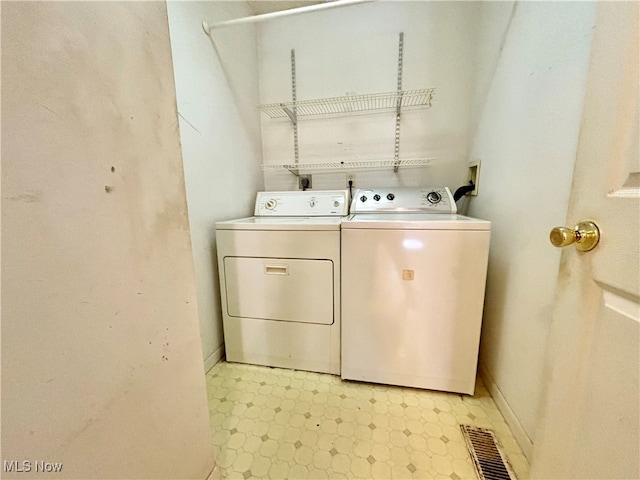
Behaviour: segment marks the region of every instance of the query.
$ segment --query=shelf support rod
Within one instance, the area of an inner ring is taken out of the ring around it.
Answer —
[[[395,142],[394,155],[394,173],[398,172],[400,162],[399,158],[400,152],[400,124],[401,116],[402,94],[402,84],[403,62],[403,32],[400,32],[399,37],[398,67],[397,84],[397,90],[398,94],[396,106]]]
[[[278,18],[330,9],[354,5],[362,3],[368,3],[375,0],[337,0],[324,3],[295,8],[264,14],[245,17],[230,20],[221,22],[211,23],[211,24],[206,21],[201,22],[205,34],[210,35],[213,29],[250,23],[256,23]]]
[[[293,48],[291,51],[291,71],[292,93],[292,98],[293,104],[291,114],[285,110],[285,111],[290,117],[292,121],[293,125],[294,147],[294,161],[296,165],[299,163],[299,150],[298,133],[297,110],[296,106],[297,98],[296,73],[295,51]],[[298,176],[298,172],[296,172],[296,176]]]

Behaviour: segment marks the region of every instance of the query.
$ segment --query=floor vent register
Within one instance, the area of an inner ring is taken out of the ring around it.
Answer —
[[[479,480],[516,480],[516,477],[510,467],[507,460],[500,447],[494,434],[491,430],[467,425],[461,425],[461,430],[478,476]]]

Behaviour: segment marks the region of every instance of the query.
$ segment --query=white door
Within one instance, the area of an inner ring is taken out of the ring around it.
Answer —
[[[546,383],[535,446],[531,478],[619,478],[640,479],[639,410],[640,259],[640,163],[638,145],[638,41],[638,2],[599,2],[574,178],[567,220],[571,226],[582,220],[593,220],[601,230],[600,244],[590,252],[579,252],[572,246],[565,247],[561,263],[545,375]]]

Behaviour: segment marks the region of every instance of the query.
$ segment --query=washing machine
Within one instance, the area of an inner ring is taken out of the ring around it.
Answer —
[[[308,191],[258,192],[253,217],[216,223],[216,236],[226,361],[302,370],[340,375],[341,318],[340,303],[340,228],[342,218],[348,214],[349,204],[348,191]]]
[[[490,222],[456,214],[456,205],[448,188],[405,188],[358,189],[353,199],[349,216],[342,221],[342,375],[344,379],[470,394],[474,394],[490,237]]]

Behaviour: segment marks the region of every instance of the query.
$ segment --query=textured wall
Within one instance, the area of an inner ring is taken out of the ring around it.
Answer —
[[[156,2],[6,2],[2,8],[2,461],[32,462],[32,473],[5,473],[3,478],[43,477],[35,471],[35,461],[63,462],[62,471],[51,478],[205,478],[213,465],[209,444],[209,428],[177,119],[175,93],[165,3]]]
[[[471,157],[482,161],[479,195],[472,200],[469,213],[492,221],[492,236],[481,350],[481,364],[492,391],[526,453],[530,454],[537,420],[545,352],[561,252],[551,246],[548,240],[549,229],[564,222],[571,187],[582,109],[594,17],[594,2],[517,2],[489,89],[471,150]]]
[[[435,165],[427,168],[401,168],[397,175],[392,168],[356,172],[356,186],[365,187],[407,185],[445,185],[454,188],[466,179],[470,123],[476,67],[475,63],[477,20],[480,4],[471,2],[444,2],[406,1],[400,2],[376,2],[302,15],[265,22],[258,27],[261,103],[291,101],[290,50],[295,48],[297,95],[299,101],[355,94],[369,94],[395,91],[397,87],[399,33],[404,32],[402,88],[408,90],[436,87],[435,100],[431,109],[405,109],[401,119],[400,158],[435,157]],[[330,118],[300,119],[299,124],[299,146],[300,162],[357,161],[372,159],[394,160],[395,111],[386,112]],[[293,133],[289,120],[271,120],[262,113],[263,152],[265,164],[293,162]],[[268,189],[297,189],[296,177],[285,171],[265,171],[265,182]],[[313,188],[346,188],[345,173],[314,174]]]
[[[243,2],[171,2],[167,3],[175,78],[190,227],[204,359],[207,369],[219,360],[223,352],[223,343],[215,237],[215,221],[252,215],[256,191],[263,190],[263,176],[261,171],[260,128],[258,113],[258,68],[255,26],[251,25],[211,31],[211,39],[205,35],[200,24],[205,19],[211,23],[250,14],[247,6]]]

